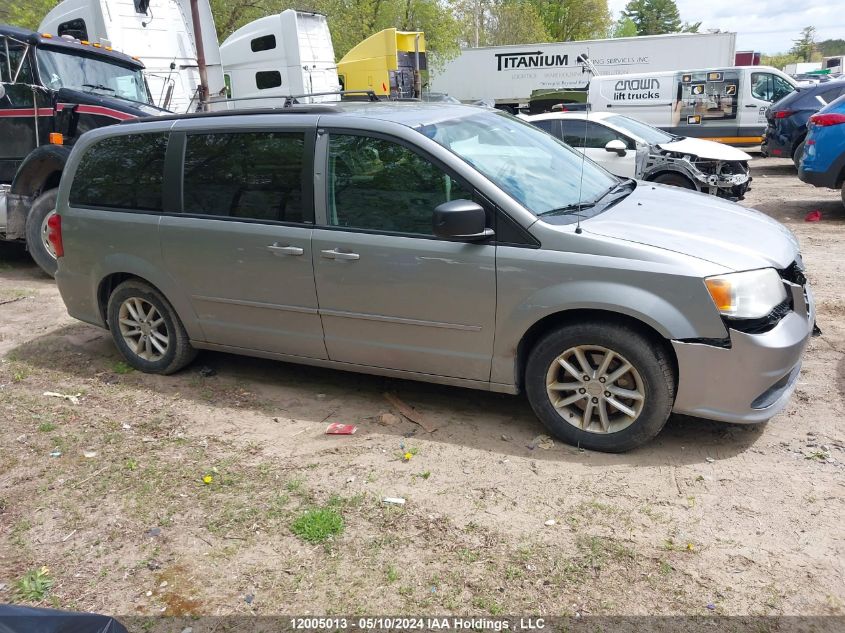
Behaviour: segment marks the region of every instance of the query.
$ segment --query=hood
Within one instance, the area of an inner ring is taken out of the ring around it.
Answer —
[[[799,246],[794,236],[785,226],[761,213],[712,196],[665,185],[638,181],[636,189],[626,198],[606,211],[581,223],[582,229],[593,234],[639,243],[695,257],[736,271],[771,267],[786,269],[798,256]]]
[[[62,88],[58,91],[57,98],[58,103],[66,103],[96,106],[109,109],[135,117],[144,117],[164,115],[170,112],[153,105],[129,100],[118,97],[68,88]]]
[[[749,161],[752,157],[748,154],[740,150],[721,143],[695,138],[686,137],[671,142],[658,144],[658,147],[664,150],[674,152],[693,155],[705,159],[729,161]]]

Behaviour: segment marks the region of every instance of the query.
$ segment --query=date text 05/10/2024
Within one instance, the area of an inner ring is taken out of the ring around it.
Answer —
[[[338,630],[353,630],[401,631],[428,630],[459,631],[527,631],[544,629],[546,623],[543,618],[489,618],[452,616],[448,617],[363,617],[352,618],[336,617],[312,617],[291,617],[289,624],[291,629],[303,631]]]

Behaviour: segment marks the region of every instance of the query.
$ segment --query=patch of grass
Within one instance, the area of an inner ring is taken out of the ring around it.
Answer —
[[[291,531],[307,542],[318,543],[324,542],[330,538],[341,533],[345,527],[342,516],[333,507],[325,507],[307,511],[300,515],[291,525]]]
[[[431,472],[429,471],[425,471],[412,475],[415,477],[420,478],[424,480],[428,480],[431,476]]]
[[[472,605],[477,608],[488,612],[490,615],[497,616],[503,614],[503,608],[496,601],[491,598],[482,596],[478,596],[473,599]]]
[[[820,461],[825,462],[830,456],[828,452],[817,450],[805,455],[805,459],[810,460]]]
[[[20,519],[12,528],[10,536],[10,542],[17,547],[25,547],[24,537],[25,533],[29,531],[33,524],[28,519]]]
[[[134,368],[129,365],[123,361],[119,360],[114,362],[112,366],[112,371],[117,374],[125,375],[135,371]]]
[[[287,491],[292,494],[296,494],[301,492],[303,488],[304,480],[300,478],[293,478],[287,482],[286,487]]]
[[[399,575],[398,571],[395,566],[391,564],[392,565],[388,565],[386,572],[386,578],[389,583],[395,582],[399,579]]]
[[[51,422],[43,422],[36,428],[40,432],[47,433],[51,432],[57,428],[55,424]]]
[[[28,571],[26,574],[15,582],[14,589],[15,596],[19,599],[31,602],[39,602],[45,598],[54,584],[53,580],[49,574],[49,569],[45,566]]]

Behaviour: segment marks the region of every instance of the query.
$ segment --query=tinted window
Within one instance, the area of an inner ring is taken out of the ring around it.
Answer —
[[[279,71],[261,71],[256,73],[256,85],[258,89],[268,89],[278,87],[282,85],[282,79]]]
[[[23,57],[25,49],[21,47],[17,47],[9,46],[8,58],[4,47],[0,47],[0,81],[11,83],[17,72],[17,83],[28,84],[33,84],[33,76],[30,56]],[[11,73],[8,71],[11,64]],[[24,60],[21,66],[22,59]]]
[[[252,39],[250,44],[252,52],[257,52],[274,49],[276,46],[276,39],[274,35],[271,34]]]
[[[70,193],[70,203],[74,205],[146,211],[162,211],[162,199],[163,168],[167,141],[167,133],[150,133],[110,137],[97,142],[87,149],[76,171]]]
[[[81,40],[87,40],[88,38],[87,28],[84,19],[78,18],[59,24],[57,30],[57,34],[61,36],[66,34]]]
[[[825,103],[829,103],[845,93],[845,82],[832,87],[827,88],[821,91],[819,95],[824,101]]]
[[[538,120],[532,121],[532,124],[548,133],[552,134],[559,137],[559,126],[556,119],[545,119],[543,120]]]
[[[620,140],[625,143],[627,147],[631,148],[630,139],[602,125],[590,121],[569,119],[561,121],[563,129],[563,141],[573,147],[584,148],[604,149],[607,143],[613,140]]]
[[[433,209],[444,202],[460,199],[472,199],[472,193],[432,163],[401,145],[375,138],[360,136],[332,135],[330,140],[329,163],[329,224],[337,226],[416,234],[431,235]]]
[[[305,151],[305,138],[303,133],[254,133],[188,134],[184,165],[183,209],[185,213],[224,216],[246,219],[292,222],[312,221],[311,213],[306,218],[303,213],[303,170]]]

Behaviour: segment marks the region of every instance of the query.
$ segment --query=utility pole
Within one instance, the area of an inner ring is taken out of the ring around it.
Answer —
[[[204,110],[208,107],[209,93],[207,71],[204,49],[203,36],[198,6],[198,0],[190,0],[191,13],[197,56],[198,69],[200,77],[200,84],[198,87],[198,92],[199,110]]]

